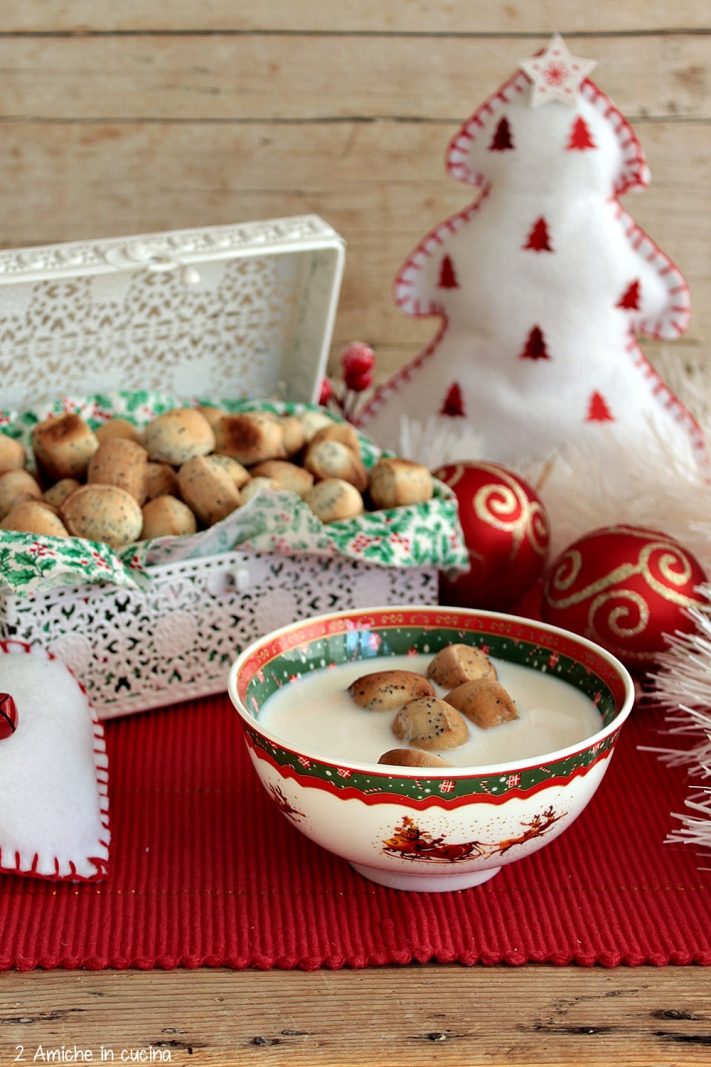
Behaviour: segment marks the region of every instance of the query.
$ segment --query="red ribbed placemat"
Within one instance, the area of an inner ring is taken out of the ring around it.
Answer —
[[[238,718],[224,696],[133,717],[107,725],[113,839],[110,878],[103,884],[57,885],[9,876],[0,877],[0,965],[3,969],[207,966],[305,968],[379,965],[434,960],[446,962],[624,964],[711,963],[711,875],[700,873],[690,848],[663,845],[672,810],[681,810],[687,785],[685,772],[666,769],[650,754],[637,751],[638,744],[659,744],[660,713],[633,712],[599,792],[574,826],[534,856],[507,867],[489,883],[467,891],[441,894],[403,893],[373,885],[297,833],[263,791],[246,756]]]

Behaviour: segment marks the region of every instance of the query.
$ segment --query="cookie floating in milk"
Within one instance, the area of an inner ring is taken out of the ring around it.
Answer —
[[[466,682],[481,678],[496,678],[496,671],[489,657],[477,647],[458,643],[447,646],[439,651],[428,667],[427,675],[435,683],[446,688],[451,689]]]
[[[482,729],[488,729],[518,717],[515,703],[505,688],[497,681],[491,678],[477,678],[463,683],[451,691],[445,699],[453,707]]]
[[[390,711],[402,708],[405,704],[418,698],[435,697],[434,689],[428,680],[421,675],[408,670],[386,670],[367,674],[353,682],[348,691],[354,701],[362,707],[372,711]]]
[[[427,677],[435,660],[431,654],[384,656],[312,671],[276,692],[266,702],[259,716],[265,726],[281,739],[318,758],[386,764],[407,767],[432,766],[475,767],[535,757],[579,743],[599,730],[602,717],[590,697],[554,675],[504,660],[490,659],[488,671],[497,677],[471,679],[450,690]],[[439,675],[439,669],[450,657],[442,657],[434,673]],[[432,690],[419,696],[412,695],[426,687]],[[483,666],[478,657],[473,657],[479,670]],[[362,673],[367,664],[376,669]]]
[[[466,742],[469,736],[468,729],[461,713],[444,700],[431,696],[409,701],[400,710],[393,721],[392,728],[395,735],[399,740],[411,743],[418,748],[428,751],[436,751],[458,747]]]

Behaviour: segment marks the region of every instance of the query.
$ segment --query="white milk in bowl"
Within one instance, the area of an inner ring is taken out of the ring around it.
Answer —
[[[259,714],[260,723],[285,743],[328,761],[348,760],[358,762],[377,763],[381,755],[391,749],[404,746],[391,730],[396,711],[371,711],[358,706],[347,691],[351,683],[366,674],[387,670],[406,670],[426,674],[433,655],[405,655],[375,658],[316,670],[286,685],[268,698]],[[553,675],[491,657],[498,679],[515,701],[519,718],[484,730],[466,719],[469,735],[467,742],[455,748],[436,751],[438,756],[457,767],[479,767],[535,757],[574,745],[597,733],[602,728],[602,717],[591,699],[571,685]],[[434,686],[437,696],[443,697],[447,690]]]

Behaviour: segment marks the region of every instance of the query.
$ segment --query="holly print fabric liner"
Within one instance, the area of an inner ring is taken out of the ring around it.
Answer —
[[[261,493],[220,522],[192,536],[166,537],[135,543],[116,552],[104,544],[76,538],[56,538],[0,530],[0,591],[26,595],[59,586],[73,586],[83,582],[135,587],[150,582],[149,566],[217,555],[238,548],[256,553],[273,552],[289,555],[344,556],[362,562],[391,567],[430,566],[453,571],[465,570],[470,566],[453,492],[441,483],[436,481],[433,500],[425,504],[367,513],[352,519],[324,525],[296,494],[282,491]],[[319,409],[314,405],[263,401],[198,399],[187,401],[155,392],[141,391],[62,399],[20,412],[0,412],[0,429],[23,443],[30,457],[33,427],[52,413],[76,412],[94,428],[112,417],[121,417],[141,426],[166,410],[195,403],[213,404],[229,411],[267,410],[281,415]],[[368,470],[382,453],[371,441],[359,434],[363,461]]]

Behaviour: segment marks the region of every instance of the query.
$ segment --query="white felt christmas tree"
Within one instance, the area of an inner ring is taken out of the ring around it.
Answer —
[[[647,185],[649,174],[639,142],[623,116],[587,76],[594,63],[572,55],[557,35],[542,54],[532,57],[473,114],[448,146],[448,173],[479,188],[479,198],[424,237],[396,278],[395,298],[405,314],[440,317],[440,330],[425,351],[377,390],[359,420],[381,445],[397,448],[401,415],[423,422],[432,415],[467,418],[482,437],[484,455],[504,462],[545,456],[566,443],[603,440],[612,428],[617,438],[641,446],[652,421],[671,446],[704,453],[703,437],[695,420],[652,367],[638,346],[637,335],[675,340],[685,329],[689,318],[689,291],[681,272],[622,208],[617,199],[630,189]]]

